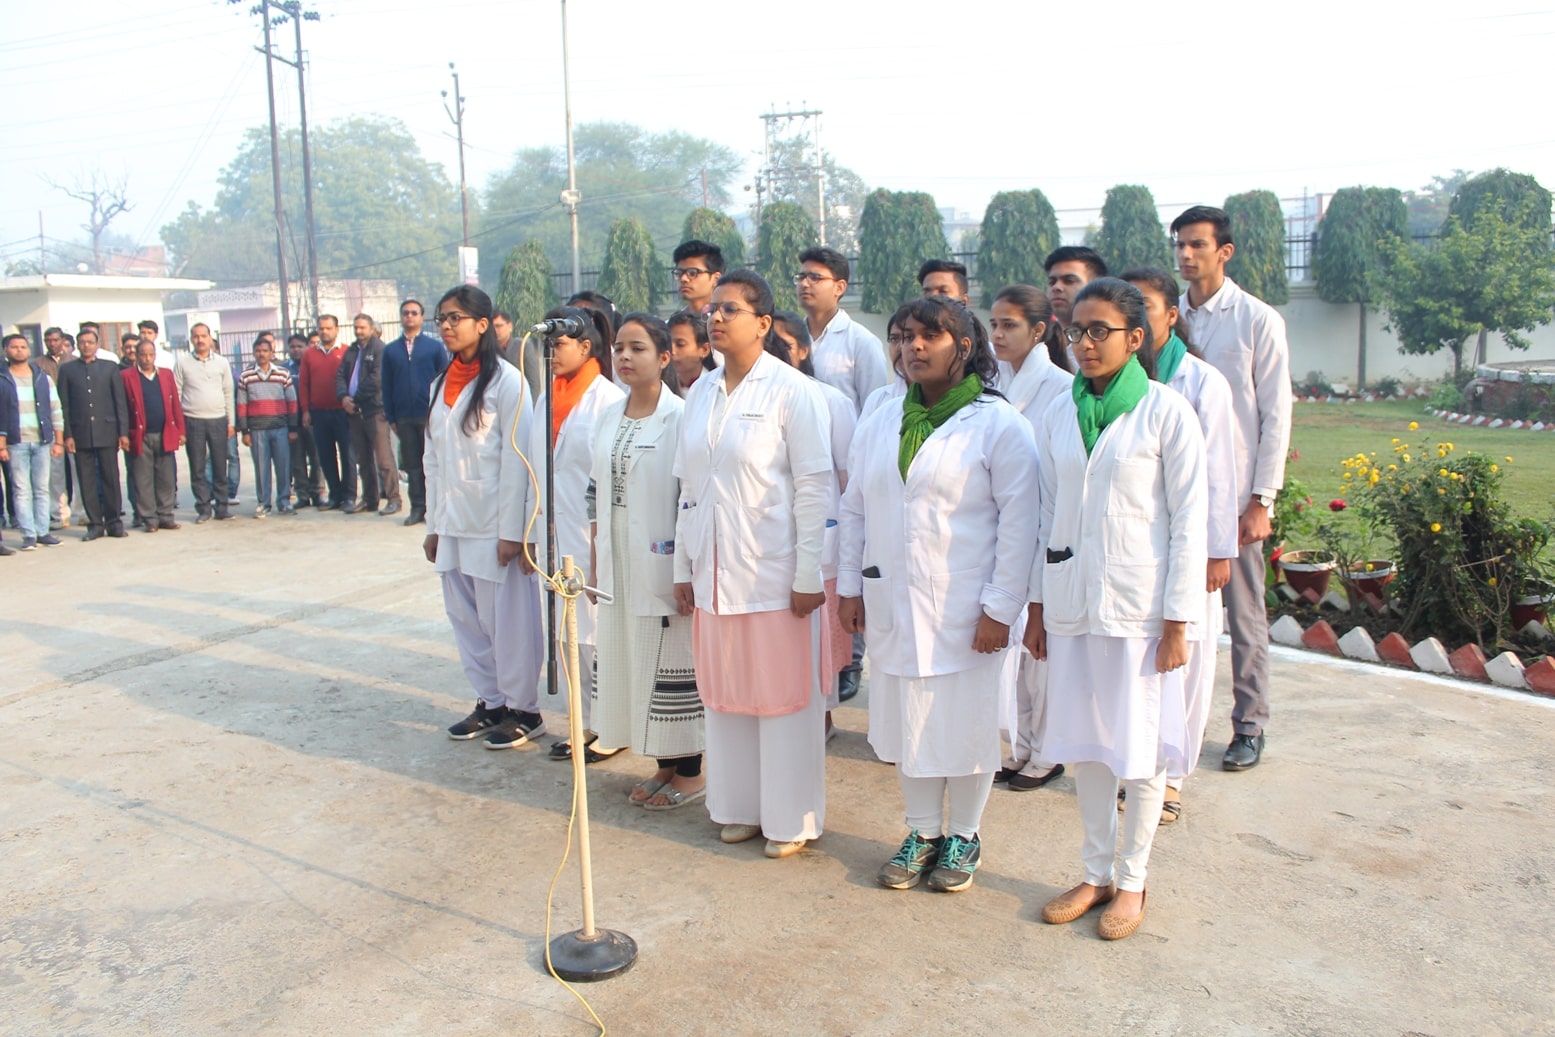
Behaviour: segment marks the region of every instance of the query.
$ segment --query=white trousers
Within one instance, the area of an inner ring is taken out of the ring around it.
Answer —
[[[521,577],[515,568],[502,583],[471,577],[454,569],[441,574],[445,605],[466,677],[487,708],[508,707],[525,714],[538,712],[538,679],[543,660],[543,644],[537,584],[533,577]]]
[[[1078,762],[1071,765],[1084,833],[1082,856],[1086,883],[1103,887],[1115,880],[1119,890],[1137,892],[1145,890],[1148,859],[1160,818],[1166,778],[1165,769],[1150,779],[1123,780],[1120,785],[1127,791],[1121,826],[1121,847],[1117,806],[1119,780],[1104,763]]]
[[[944,831],[968,839],[976,835],[980,827],[981,818],[992,788],[994,774],[985,773],[947,777],[913,777],[906,775],[898,764],[896,769],[905,804],[905,819],[908,826],[931,840]],[[944,808],[947,790],[949,802],[948,816]]]
[[[1223,624],[1224,611],[1219,592],[1208,596],[1208,605],[1203,640],[1188,642],[1188,660],[1184,670],[1183,681],[1185,701],[1184,719],[1185,729],[1182,739],[1184,751],[1182,760],[1173,755],[1168,757],[1167,786],[1178,791],[1182,789],[1185,778],[1197,765],[1209,716],[1215,681],[1219,638]]]
[[[824,693],[812,694],[805,708],[795,713],[769,718],[707,710],[705,715],[708,815],[718,824],[759,824],[767,839],[782,842],[817,839],[823,832],[825,812],[825,766]]]
[[[1019,651],[1019,668],[1015,683],[1016,705],[1016,728],[1011,734],[1011,769],[1022,770],[1035,776],[1043,775],[1055,766],[1042,756],[1041,749],[1046,727],[1047,673],[1048,668],[1045,661],[1034,659],[1022,649],[1011,649]]]

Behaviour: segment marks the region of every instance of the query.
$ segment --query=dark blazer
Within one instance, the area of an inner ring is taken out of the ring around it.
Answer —
[[[347,396],[352,396],[359,416],[372,416],[383,412],[382,387],[382,363],[385,343],[375,335],[363,347],[355,343],[346,348],[336,375],[336,397],[343,400]],[[357,392],[353,395],[349,391],[350,380],[356,365],[359,352],[363,356]]]
[[[74,438],[78,449],[117,447],[119,438],[129,435],[129,415],[124,385],[117,363],[99,354],[92,362],[78,361],[61,366],[59,390],[67,424],[67,438]]]

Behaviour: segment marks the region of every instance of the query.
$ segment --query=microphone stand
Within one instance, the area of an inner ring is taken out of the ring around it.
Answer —
[[[543,438],[546,445],[545,468],[546,509],[545,520],[546,545],[543,559],[549,573],[555,563],[557,545],[555,520],[554,465],[555,444],[553,439],[554,389],[554,337],[546,332],[541,338],[543,361],[545,405]],[[557,669],[556,595],[548,593],[546,597],[547,607],[547,646],[546,669],[548,702],[558,693]]]

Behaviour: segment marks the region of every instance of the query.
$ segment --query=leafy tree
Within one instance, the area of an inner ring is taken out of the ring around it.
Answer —
[[[1408,222],[1409,236],[1418,238],[1438,235],[1447,217],[1452,198],[1470,175],[1466,170],[1458,169],[1448,176],[1434,176],[1431,183],[1416,191],[1404,192],[1404,199],[1409,213]]]
[[[1387,257],[1388,242],[1408,240],[1408,211],[1401,192],[1391,188],[1350,187],[1336,191],[1318,228],[1313,266],[1318,296],[1328,303],[1358,303],[1359,323],[1357,366],[1357,388],[1366,385],[1367,312],[1377,293],[1377,281]]]
[[[1457,217],[1467,232],[1476,233],[1484,219],[1492,213],[1511,226],[1531,231],[1521,264],[1548,267],[1552,260],[1551,231],[1551,194],[1531,176],[1499,168],[1470,178],[1463,183],[1453,197],[1449,207],[1450,217]],[[1481,326],[1477,338],[1475,364],[1485,361],[1488,334],[1493,331],[1517,330],[1525,326],[1519,323],[1524,314],[1515,304],[1510,312],[1482,309],[1475,314]],[[1517,262],[1509,256],[1507,262]]]
[[[766,202],[786,201],[798,204],[814,222],[818,222],[818,198],[813,140],[805,134],[775,142],[769,158]],[[858,250],[858,222],[868,191],[866,184],[854,171],[837,163],[831,153],[823,151],[824,188],[826,215],[826,244],[848,255],[856,255]]]
[[[818,242],[816,229],[807,213],[798,205],[788,202],[777,202],[764,207],[759,229],[757,271],[771,284],[777,308],[791,310],[797,309],[797,299],[791,279],[799,266],[798,255]]]
[[[1492,208],[1480,212],[1471,232],[1454,216],[1449,217],[1435,246],[1394,241],[1388,251],[1388,270],[1381,294],[1389,315],[1389,327],[1399,335],[1404,353],[1431,354],[1445,347],[1453,353],[1455,378],[1462,374],[1464,346],[1469,337],[1495,330],[1512,348],[1527,349],[1530,344],[1521,333],[1550,322],[1555,304],[1555,269],[1547,260],[1530,262],[1529,257],[1541,248],[1548,252],[1548,234],[1509,224]]]
[[[502,269],[494,301],[497,308],[510,314],[516,327],[527,328],[540,321],[555,302],[556,297],[553,290],[553,269],[539,241],[530,240],[512,249]]]
[[[921,192],[890,192],[879,188],[867,199],[860,223],[860,276],[863,281],[862,305],[865,312],[879,313],[892,311],[903,301],[918,294],[916,273],[924,258],[948,255],[949,247],[944,235],[942,219],[931,195]]]
[[[358,116],[311,131],[317,258],[320,278],[395,278],[403,294],[437,297],[456,279],[456,248],[461,239],[458,190],[439,165],[424,159],[418,141],[398,120]],[[277,271],[268,129],[250,128],[237,154],[220,173],[214,205],[207,210],[193,203],[160,233],[171,254],[171,269],[184,276],[207,277],[227,285],[274,281]],[[300,140],[296,131],[284,131],[281,143],[283,200],[286,216],[288,275],[301,280],[305,253]]]
[[[1093,245],[1112,271],[1119,273],[1138,267],[1154,267],[1169,271],[1174,268],[1171,246],[1152,195],[1147,187],[1139,185],[1118,185],[1108,189],[1101,213],[1102,226]]]
[[[716,245],[722,251],[727,267],[731,269],[744,263],[745,257],[745,241],[734,221],[725,213],[708,208],[699,207],[687,215],[681,236],[681,241],[695,239]]]
[[[1055,211],[1041,190],[1025,190],[995,193],[985,210],[977,253],[978,278],[982,289],[982,306],[990,307],[997,292],[1006,285],[1021,283],[1039,285],[1044,283],[1043,263],[1048,253],[1060,243],[1060,232]]]
[[[574,139],[578,189],[583,193],[579,211],[581,261],[584,269],[599,269],[611,226],[620,218],[635,217],[643,224],[657,250],[666,255],[678,242],[687,214],[701,202],[704,170],[709,204],[722,208],[732,203],[729,187],[744,163],[736,152],[720,144],[677,131],[655,133],[628,123],[600,122],[578,125]],[[570,219],[558,196],[568,183],[565,148],[549,146],[521,149],[509,169],[491,178],[483,195],[483,214],[477,235],[491,273],[513,245],[530,238],[540,241],[556,269],[571,268]]]
[[[1272,306],[1284,305],[1290,299],[1286,265],[1285,230],[1284,216],[1277,197],[1270,191],[1256,190],[1227,197],[1224,207],[1230,217],[1236,249],[1226,272],[1240,287]]]
[[[622,313],[639,311],[652,312],[654,283],[662,278],[663,270],[655,252],[654,244],[642,222],[633,216],[614,221],[611,226],[603,262],[596,287],[598,291],[612,299]]]

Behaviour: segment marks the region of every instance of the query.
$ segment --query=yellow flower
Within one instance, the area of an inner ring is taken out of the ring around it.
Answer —
[[[1398,471],[1398,464],[1388,464],[1388,471]]]
[[[1402,459],[1406,464],[1411,462],[1411,458],[1408,453],[1404,453]]]
[[[1445,449],[1450,452],[1455,449],[1454,444],[1449,442],[1445,444]]]
[[[1432,523],[1430,528],[1432,533],[1438,533],[1441,531],[1442,527],[1441,523],[1437,522],[1438,523]]]
[[[1371,473],[1369,479],[1369,483],[1373,485],[1377,484],[1380,480],[1380,475],[1378,471],[1374,469]]]
[[[1390,441],[1395,445],[1399,444],[1401,441],[1399,438],[1395,437]]]
[[[1439,447],[1437,451],[1437,456],[1440,458],[1445,458],[1447,455],[1447,451],[1444,449]]]
[[[1343,479],[1347,481],[1352,479],[1354,473],[1346,471],[1348,472],[1343,473]]]
[[[1507,463],[1513,463],[1513,458],[1510,456],[1506,456],[1505,459]]]
[[[1492,463],[1490,466],[1490,471],[1493,473],[1499,472],[1499,465]]]
[[[1492,576],[1488,578],[1488,585],[1492,587],[1497,586],[1497,578]]]
[[[1419,426],[1418,422],[1413,421],[1409,423],[1408,428],[1410,431],[1414,431],[1418,430]]]
[[[1438,476],[1445,477],[1449,475],[1448,469],[1444,468],[1440,468],[1438,471]]]

